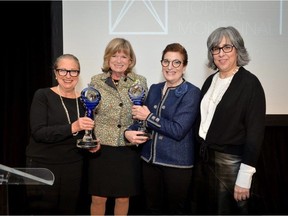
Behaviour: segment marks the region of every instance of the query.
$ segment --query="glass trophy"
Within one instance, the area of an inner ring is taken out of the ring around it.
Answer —
[[[93,87],[91,86],[87,86],[89,87],[85,88],[81,91],[81,95],[80,99],[83,104],[83,105],[86,110],[86,116],[92,119],[93,120],[94,119],[93,114],[94,110],[97,106],[99,103],[101,99],[101,95],[100,92]],[[96,137],[92,130],[85,130],[85,133],[82,139],[78,139],[77,142],[77,147],[87,149],[91,148],[95,148],[97,146]]]
[[[145,91],[144,87],[140,84],[139,80],[136,80],[133,85],[129,88],[128,93],[130,99],[134,105],[138,105],[142,106],[145,96]],[[148,136],[148,133],[147,128],[145,126],[145,122],[142,120],[137,120],[138,124],[139,124],[138,131],[143,131],[147,133]]]

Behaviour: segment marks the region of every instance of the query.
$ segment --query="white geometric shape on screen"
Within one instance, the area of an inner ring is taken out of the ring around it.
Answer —
[[[114,0],[109,0],[109,33],[112,34],[139,35],[156,34],[168,34],[168,0],[154,0],[156,1],[148,0],[128,0],[124,1]]]

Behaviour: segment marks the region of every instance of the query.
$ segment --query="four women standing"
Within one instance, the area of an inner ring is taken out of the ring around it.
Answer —
[[[192,168],[194,164],[195,134],[199,141],[201,158],[195,174],[198,185],[193,186],[201,191],[197,205],[200,214],[248,214],[247,200],[251,195],[251,184],[264,135],[265,117],[265,94],[258,78],[244,68],[250,60],[241,35],[233,26],[217,28],[207,39],[208,54],[208,67],[217,71],[207,78],[201,90],[183,78],[188,61],[187,49],[177,43],[168,44],[163,51],[161,60],[162,70],[165,81],[151,86],[143,106],[133,105],[128,95],[128,90],[135,82],[139,82],[148,91],[146,78],[133,72],[137,60],[130,42],[122,38],[116,38],[110,41],[105,50],[102,69],[103,73],[93,76],[90,84],[100,92],[102,100],[95,110],[95,123],[94,132],[101,143],[101,150],[94,154],[89,163],[89,192],[92,196],[91,215],[104,215],[106,210],[106,200],[111,197],[115,198],[114,215],[127,215],[129,208],[129,198],[140,193],[143,181],[148,214],[187,214],[185,208],[192,177]],[[62,143],[63,159],[56,158],[58,163],[64,160],[74,163],[73,170],[81,170],[81,156],[75,148],[71,149],[74,153],[69,155],[64,152],[68,142],[74,141],[81,130],[90,129],[94,126],[88,118],[80,118],[84,111],[78,104],[79,95],[74,88],[78,80],[80,65],[75,57],[67,55],[60,58],[55,64],[55,74],[58,79],[59,85],[50,89],[38,91],[32,104],[32,131],[31,143],[27,149],[27,163],[34,167],[36,162],[43,166],[46,162],[47,151],[40,153],[35,143],[50,143],[51,149],[55,143]],[[40,107],[50,114],[49,107],[45,107],[45,101],[58,101],[66,112],[68,124],[61,125],[59,121],[64,117],[55,119],[51,126],[58,122],[61,134],[56,133],[55,127],[43,127],[45,118],[40,119],[33,117],[38,112],[40,117],[44,112],[40,111]],[[141,131],[137,131],[137,124],[133,124],[133,120],[143,120],[150,136]],[[53,166],[54,161],[49,167],[56,173],[61,170]],[[194,124],[199,116],[199,124],[195,133]],[[76,193],[71,193],[71,197],[77,194],[79,188],[71,187]],[[63,206],[63,212],[69,212],[68,206]],[[140,149],[143,167],[140,166]],[[72,108],[75,101],[77,109]],[[55,140],[49,140],[52,134]],[[43,144],[42,150],[47,146]],[[62,166],[68,167],[68,163]],[[80,182],[80,176],[76,181]]]

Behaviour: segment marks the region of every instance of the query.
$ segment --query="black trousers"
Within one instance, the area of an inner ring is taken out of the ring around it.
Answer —
[[[147,163],[143,161],[143,179],[144,189],[146,200],[147,214],[160,215],[178,215],[189,214],[189,209],[187,205],[189,204],[189,194],[191,183],[192,172],[192,168],[183,169],[181,168],[174,168],[155,165]]]

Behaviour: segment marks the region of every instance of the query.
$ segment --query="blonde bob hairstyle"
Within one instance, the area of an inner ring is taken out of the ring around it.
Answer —
[[[125,73],[127,74],[132,71],[132,70],[136,64],[136,56],[132,47],[129,41],[123,38],[115,38],[111,40],[106,47],[103,59],[104,60],[102,68],[102,71],[106,73],[111,71],[109,64],[109,61],[112,56],[116,53],[122,51],[128,56],[130,57],[131,63],[127,69]]]

